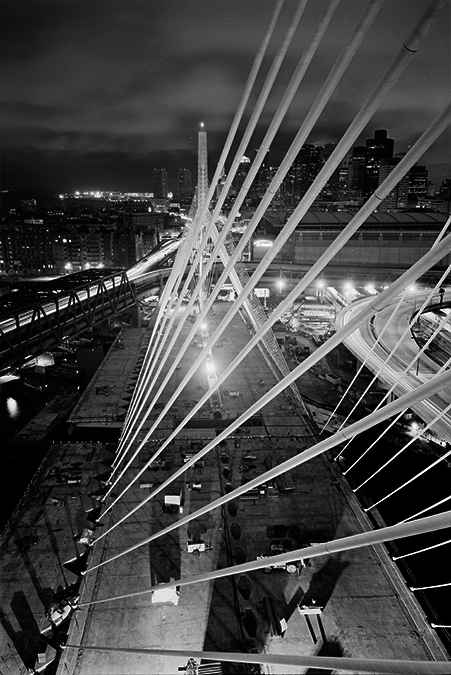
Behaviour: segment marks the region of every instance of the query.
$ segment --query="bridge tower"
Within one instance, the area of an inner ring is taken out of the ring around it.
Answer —
[[[207,197],[208,189],[208,167],[207,144],[207,131],[205,130],[205,126],[203,122],[201,122],[198,134],[198,169],[197,192],[197,210],[200,211],[204,205]]]

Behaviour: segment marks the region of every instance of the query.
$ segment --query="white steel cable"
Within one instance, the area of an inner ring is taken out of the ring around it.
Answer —
[[[387,499],[395,494],[405,487],[413,482],[423,475],[427,473],[441,462],[447,459],[451,454],[451,450],[450,450],[427,467],[419,472],[413,477],[391,492],[384,497],[380,499],[375,503],[368,507],[364,508],[364,511],[367,511],[371,510]]]
[[[445,512],[407,523],[388,526],[375,530],[371,530],[323,543],[312,545],[273,556],[266,557],[262,560],[257,560],[177,580],[166,583],[158,584],[158,589],[170,588],[208,581],[227,576],[233,576],[264,568],[266,565],[284,564],[297,561],[306,558],[314,558],[324,555],[350,550],[364,546],[377,544],[396,539],[415,536],[448,528],[451,526],[451,511]],[[127,597],[131,597],[153,592],[156,587],[151,587],[137,592],[79,604],[81,606],[92,605]],[[86,570],[85,575],[124,554],[123,552]],[[177,521],[161,532],[171,531],[178,527],[181,521]]]
[[[398,376],[396,381],[392,384],[390,388],[378,403],[375,409],[379,409],[383,403],[387,400],[393,392],[400,381],[404,381],[405,377],[414,364],[419,360],[433,340],[440,331],[443,326],[451,319],[451,315],[445,317],[411,361]],[[397,420],[393,420],[370,445],[343,474],[345,475],[355,467],[355,466],[374,446],[385,434]],[[381,366],[378,371],[378,375],[383,371],[388,362],[404,339],[407,333],[414,324],[416,319],[412,316],[405,330],[386,360]],[[440,367],[439,372],[445,369],[449,363],[449,359],[447,363]],[[336,459],[343,454],[347,446],[345,446]],[[431,292],[428,296],[431,297]]]
[[[352,489],[353,492],[356,492],[369,482],[373,478],[377,475],[417,440],[423,434],[438,421],[448,413],[451,408],[451,403],[438,413],[435,418],[426,424],[419,434],[412,438],[398,451],[388,460],[375,471],[357,487]],[[384,430],[378,440],[385,434],[387,430]]]
[[[356,380],[366,364],[372,353],[380,343],[393,318],[395,317],[404,300],[407,290],[406,288],[402,294],[401,294],[398,302],[395,306],[388,320],[385,324],[380,334],[378,335],[376,340],[370,351],[360,365],[350,383],[340,398],[339,402],[329,416],[320,433],[323,433],[326,429],[329,423],[336,413],[343,401],[346,397]],[[347,415],[346,422],[352,414],[356,406],[354,406],[352,411]],[[344,422],[341,426],[343,426]]]
[[[287,297],[285,301],[273,312],[268,320],[251,340],[241,354],[243,358],[253,348],[260,338],[279,317],[294,298],[300,294],[335,254],[336,250],[347,240],[373,210],[378,200],[388,193],[400,178],[401,174],[392,173],[378,189],[379,195],[371,197],[329,248]],[[407,171],[422,151],[432,143],[436,136],[443,131],[442,124],[444,119],[449,119],[449,110],[446,110],[440,114],[425,133],[421,137],[418,142],[414,144],[408,154],[397,167],[401,167],[400,171]],[[205,356],[202,352],[185,379],[186,383]],[[211,346],[219,339],[221,332],[217,328],[210,342]],[[167,410],[173,402],[184,384],[183,381],[179,388],[167,404]],[[233,369],[228,368],[226,376],[222,375],[214,386],[215,389]],[[145,437],[137,451],[138,452],[150,436],[154,429],[153,427]],[[152,462],[159,453],[158,452],[150,459],[146,467]],[[236,368],[238,356],[231,365]],[[161,413],[158,423],[166,411],[166,409]],[[177,359],[173,366],[175,370]]]
[[[447,544],[451,543],[451,539],[446,540],[446,541],[433,545],[414,551],[401,555],[396,556],[392,556],[392,559],[395,561],[402,559],[425,552],[438,548]],[[405,522],[407,521],[403,521],[401,522]]]
[[[451,499],[451,495],[447,497],[420,511],[399,522],[406,522],[433,509]]]
[[[386,358],[381,364],[377,372],[372,378],[360,397],[342,423],[344,425],[363,399],[386,366],[391,358],[395,356],[396,352],[417,320],[417,315],[421,314],[435,293],[440,284],[450,271],[451,265],[450,265],[434,288],[430,290],[418,311],[415,315],[412,315],[402,334],[393,348],[391,349]],[[408,370],[414,365],[418,357],[425,351],[423,347],[400,376],[407,374]],[[384,396],[381,402],[378,403],[378,408],[386,400],[395,388],[393,386]],[[395,308],[397,312],[401,303],[405,298],[406,293],[408,289],[406,289]],[[390,318],[394,316],[393,312]],[[373,348],[370,352],[372,354]]]
[[[409,587],[411,591],[428,590],[439,588],[443,588],[446,587],[451,586],[451,582],[447,582],[449,583],[445,583],[439,584],[426,586],[414,587]]]
[[[408,290],[406,288],[388,321],[384,326],[373,347],[367,355],[364,361],[354,377],[351,383],[341,399],[342,401],[373,351],[380,342],[388,325],[401,305]],[[433,290],[425,299],[419,309],[415,313],[416,316],[420,315],[427,305],[429,301],[433,296],[435,289],[439,287],[446,278],[451,268],[450,264],[441,277]],[[351,411],[341,425],[345,424],[356,408],[358,404],[363,397],[369,390],[377,378],[381,371],[380,369],[373,378],[358,401],[356,402]],[[442,228],[433,245],[439,242],[445,234],[451,222],[451,215]],[[385,362],[387,362],[395,352],[402,340],[406,336],[406,330],[403,335],[388,356]],[[335,409],[323,428],[324,430],[331,418],[338,408],[341,402],[341,400]],[[346,449],[347,446],[344,447],[335,459],[338,459]],[[413,322],[411,320],[407,328],[412,328]]]
[[[318,29],[303,54],[260,148],[225,224],[217,240],[204,272],[185,310],[185,317],[189,314],[206,276],[218,253],[228,257],[223,248],[223,243],[231,228],[235,218],[258,170],[266,155],[267,150],[298,88],[301,81],[338,4],[339,0],[330,0],[320,20]],[[288,32],[283,46],[278,53],[266,82],[226,180],[220,199],[211,218],[204,242],[216,227],[215,221],[249,142],[268,95],[301,15],[305,3],[300,3],[299,9]],[[380,0],[372,0],[364,14],[369,16],[366,21],[361,22],[360,29],[352,44],[353,48],[346,53],[348,63],[367,29],[374,18],[381,3]],[[150,385],[151,389],[161,371],[164,361],[175,343],[185,320],[183,316],[163,357]],[[198,318],[181,350],[180,358],[198,327],[205,318],[207,309]],[[229,265],[227,274],[223,273],[214,290],[215,296],[220,291],[223,282],[229,274],[234,274],[233,265]],[[183,296],[192,278],[190,271],[180,295]],[[132,444],[139,430],[128,440],[128,447]],[[251,236],[253,227],[248,226],[247,241]],[[157,398],[154,398],[149,407],[151,410]],[[254,216],[255,226],[259,223]],[[241,244],[240,254],[245,245]],[[159,356],[161,349],[155,358]]]
[[[176,657],[182,659],[191,658],[205,661],[256,664],[266,664],[270,666],[300,667],[305,668],[332,671],[344,671],[357,674],[367,673],[391,675],[449,675],[450,663],[446,661],[422,661],[387,659],[370,659],[343,657],[287,655],[260,653],[254,654],[243,653],[203,651],[188,649],[179,649],[115,647],[87,645],[84,642],[80,644],[73,644],[67,643],[63,648],[105,652],[115,654],[129,654],[152,657],[159,656]]]
[[[119,441],[118,445],[118,449],[113,466],[113,473],[115,465],[120,461],[121,455],[121,440],[126,432],[131,418],[134,412],[135,407],[141,396],[143,387],[145,386],[145,379],[146,373],[153,363],[153,357],[154,345],[158,344],[158,340],[161,336],[163,317],[157,317],[151,335],[146,351],[140,376],[133,393]],[[179,247],[176,257],[174,261],[170,276],[164,288],[163,294],[159,304],[165,307],[169,301],[169,294],[171,290],[184,271],[189,255],[189,251],[194,243],[197,228],[191,228],[185,236],[184,241]]]
[[[300,454],[275,467],[207,506],[200,509],[193,514],[184,517],[172,526],[121,553],[119,557],[179,526],[227,502],[254,487],[301,464],[346,440],[392,416],[402,409],[410,406],[413,401],[423,400],[429,392],[440,390],[451,378],[451,372],[445,372],[422,385],[415,390],[408,393],[376,412],[328,438],[305,450]],[[269,402],[287,386],[285,382],[296,372],[293,372],[269,391],[198,453],[175,474],[181,474],[188,466],[193,464],[243,424],[256,412]],[[100,540],[121,523],[145,504],[175,478],[172,477],[118,521],[111,526],[97,537],[94,544]],[[300,370],[304,366],[304,362],[297,366]],[[322,345],[317,352],[326,346]],[[384,293],[389,294],[390,288]],[[336,338],[336,333],[331,339]]]
[[[278,0],[275,5],[273,12],[268,23],[261,43],[253,63],[238,106],[219,160],[217,166],[207,197],[206,203],[203,209],[199,215],[203,218],[207,214],[208,207],[221,174],[244,112],[251,93],[265,54],[276,25],[284,0]],[[169,289],[165,296],[167,300],[172,289],[169,285]],[[159,315],[157,321],[158,324],[162,316]],[[164,302],[164,307],[166,306],[166,302]],[[191,253],[189,249],[188,255]]]
[[[165,334],[165,340],[161,341],[159,348],[153,356],[153,362],[156,364],[173,324],[183,298],[193,278],[197,264],[202,256],[203,249],[207,244],[215,223],[242,158],[254,131],[266,101],[268,97],[306,5],[307,0],[300,0],[281,47],[278,51],[269,72],[233,161],[223,189],[213,212],[209,217],[209,223],[192,265],[174,308],[173,316],[168,325]],[[160,363],[164,362],[196,300],[206,277],[215,260],[219,245],[217,245],[211,254],[210,259],[185,309],[184,315],[181,319],[170,344],[166,349],[165,354]],[[232,225],[238,209],[235,204],[221,235],[221,242],[225,239]],[[161,366],[154,375],[153,379],[148,388],[148,396],[161,370]],[[252,172],[256,173],[258,166],[256,158],[253,164]],[[209,199],[200,217],[206,217]],[[136,416],[138,416],[146,402],[144,399]],[[339,0],[330,0],[330,6],[335,6]],[[128,449],[139,431],[139,428],[132,440],[127,443]],[[149,376],[146,380],[146,386],[150,378]],[[248,187],[243,194],[243,200]],[[196,326],[200,323],[198,319]]]
[[[266,268],[294,229],[311,203],[342,159],[365,125],[406,67],[411,58],[431,29],[444,7],[444,0],[437,0],[431,4],[404,44],[400,52],[391,63],[381,80],[368,97],[362,108],[315,181],[312,185],[288,222],[284,229],[285,239],[279,236],[271,250],[271,255],[267,254],[253,276],[251,281],[255,284]],[[289,167],[284,165],[284,160],[269,188],[266,195],[251,222],[250,231],[255,220],[255,227]],[[246,245],[243,238],[214,290],[218,290]],[[285,159],[290,157],[290,151],[295,147],[297,142],[302,146],[303,140],[302,134],[309,131],[309,123],[314,124],[309,115]],[[322,104],[328,87],[324,87],[317,99]],[[207,309],[204,309],[204,314],[199,316],[197,324],[204,319]],[[203,359],[209,349],[205,349],[201,355]],[[235,313],[244,301],[244,297],[236,308]],[[212,339],[209,344],[215,344]],[[228,321],[233,317],[229,316]]]

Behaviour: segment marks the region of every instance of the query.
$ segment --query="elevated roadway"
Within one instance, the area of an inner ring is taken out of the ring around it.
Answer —
[[[382,311],[375,313],[371,320],[366,323],[344,340],[346,346],[382,382],[389,388],[394,387],[393,391],[396,396],[400,396],[414,389],[434,376],[441,367],[423,353],[418,362],[405,373],[407,367],[420,350],[409,329],[387,364],[386,359],[404,334],[412,315],[421,305],[429,292],[425,291],[409,295],[393,316],[399,297]],[[444,410],[451,400],[451,387],[447,387],[430,398],[426,399],[413,407],[416,414],[428,424]],[[337,317],[336,324],[338,330],[356,316],[372,301],[370,297],[358,301],[342,310]],[[438,437],[451,443],[451,415],[447,413],[431,427]],[[451,289],[445,293],[445,301],[451,300]],[[377,342],[379,336],[381,342]]]
[[[78,334],[100,323],[110,316],[115,316],[134,307],[137,301],[136,286],[146,288],[168,272],[160,267],[173,258],[182,240],[166,240],[126,271],[92,269],[44,282],[29,283],[2,298],[0,304],[0,368],[4,369],[20,365],[29,357],[36,356],[60,343],[67,336]]]

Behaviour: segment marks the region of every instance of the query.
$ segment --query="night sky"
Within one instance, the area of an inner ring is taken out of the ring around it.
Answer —
[[[81,190],[152,190],[151,173],[153,167],[164,167],[169,171],[170,187],[175,190],[178,168],[187,167],[195,170],[199,122],[203,121],[208,131],[210,174],[222,147],[250,69],[274,5],[273,0],[2,0],[0,11],[0,47],[2,51],[0,124],[2,160],[2,189],[66,191]],[[395,140],[395,152],[414,142],[445,105],[450,94],[450,11],[446,11],[360,140],[373,135],[374,128],[386,128]],[[429,0],[386,0],[351,66],[308,140],[313,143],[337,142],[427,5]],[[271,150],[268,162],[276,164],[282,159],[302,119],[365,5],[364,0],[342,0],[326,35]],[[324,5],[323,0],[310,0],[274,91],[264,111],[261,128],[254,136],[246,154],[251,156],[262,139],[262,130],[269,122]],[[423,158],[438,189],[442,179],[451,176],[450,158],[451,136],[448,130]],[[263,70],[265,76],[295,7],[295,0],[286,0]]]

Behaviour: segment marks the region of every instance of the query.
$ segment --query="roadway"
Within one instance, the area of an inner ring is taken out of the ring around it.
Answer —
[[[162,274],[161,265],[174,256],[180,245],[181,239],[170,239],[162,242],[143,258],[125,272],[119,272],[104,270],[88,270],[52,280],[49,284],[35,284],[35,288],[24,293],[18,292],[12,293],[2,299],[0,326],[0,360],[5,367],[18,364],[28,356],[36,355],[60,341],[63,334],[77,333],[103,320],[107,315],[121,312],[136,303],[136,294],[129,282],[143,284]]]
[[[429,292],[425,291],[410,295],[401,305],[393,317],[393,312],[399,300],[397,297],[386,309],[374,314],[371,320],[352,333],[344,342],[348,349],[390,389],[393,385],[395,395],[400,396],[411,391],[434,376],[440,368],[437,364],[425,355],[421,355],[418,366],[416,364],[406,372],[408,366],[420,350],[409,329],[387,364],[387,358],[403,335],[414,311],[419,308]],[[413,407],[416,414],[428,424],[451,402],[451,385]],[[342,310],[337,317],[336,326],[338,330],[361,312],[373,298],[369,297],[358,301]],[[451,416],[446,414],[430,428],[441,438],[451,444]],[[451,300],[451,289],[445,294],[445,300]],[[388,323],[388,329],[383,330]]]

